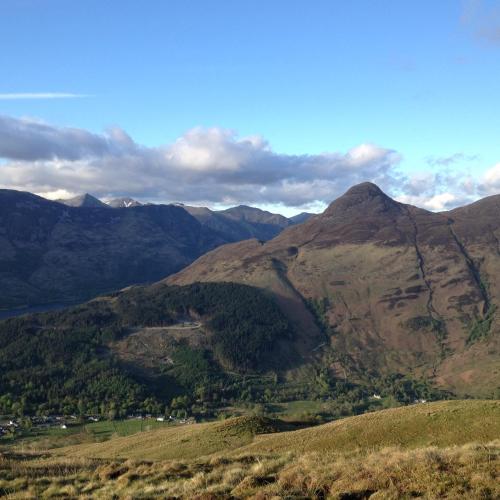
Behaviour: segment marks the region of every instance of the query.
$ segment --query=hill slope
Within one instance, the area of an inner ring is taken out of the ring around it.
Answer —
[[[296,452],[339,452],[357,449],[367,450],[389,446],[397,446],[411,448],[430,446],[440,447],[464,444],[470,442],[487,442],[500,438],[500,401],[458,400],[413,405],[379,411],[342,419],[316,427],[258,438],[253,444],[245,447],[245,452],[274,453],[292,450]]]
[[[414,425],[420,421],[412,415],[417,407],[403,408],[399,413],[381,412],[356,419],[345,419],[334,424],[295,432],[279,432],[280,426],[261,418],[242,419],[149,431],[95,445],[84,445],[32,454],[20,448],[0,455],[0,487],[13,498],[79,497],[170,498],[318,498],[360,499],[371,498],[498,498],[500,491],[498,477],[500,450],[499,441],[484,441],[498,436],[499,413],[488,402],[469,402],[464,409],[461,402],[448,402],[441,405],[425,405],[427,410],[426,425],[416,441],[414,431],[401,426],[401,418],[406,417]],[[359,449],[338,447],[336,443],[347,443],[352,437],[352,431],[362,428],[360,423],[373,425],[373,435],[394,423],[400,446],[387,448],[385,439],[371,440]],[[475,437],[476,441],[461,445],[465,438],[457,432],[462,428],[456,414],[467,423],[483,417],[487,431],[478,433],[476,428],[465,437]],[[319,451],[304,451],[306,438],[310,433],[314,439],[321,438]],[[456,426],[454,432],[447,432],[442,440],[440,425],[432,423],[443,419]],[[451,443],[451,446],[418,446],[422,442],[428,442],[436,437],[438,443]],[[287,445],[270,452],[265,443],[282,443]],[[87,458],[95,456],[117,458]]]
[[[252,442],[257,435],[267,433],[277,432],[287,428],[286,424],[261,417],[239,417],[227,421],[185,425],[179,426],[165,426],[165,428],[113,439],[104,443],[83,444],[60,449],[56,453],[71,456],[82,456],[94,458],[130,458],[141,460],[195,459],[216,453],[234,451]]]
[[[318,335],[311,317],[311,311],[327,336],[324,351],[335,357],[328,367],[334,375],[377,374],[397,371],[432,378],[441,386],[463,393],[491,395],[497,388],[500,371],[500,324],[496,313],[500,300],[500,252],[499,248],[500,222],[497,196],[449,213],[434,213],[394,201],[373,184],[365,183],[354,187],[330,205],[324,213],[296,226],[288,228],[275,238],[263,244],[253,240],[223,246],[203,256],[187,268],[168,279],[168,283],[185,284],[197,281],[230,281],[250,284],[273,291],[304,339]]]
[[[500,401],[478,401],[448,401],[408,406],[341,419],[334,422],[300,430],[280,432],[280,424],[258,418],[243,418],[211,423],[161,429],[126,437],[116,438],[109,442],[79,445],[60,450],[63,454],[96,458],[175,459],[198,457],[224,451],[225,455],[252,454],[274,454],[320,452],[342,452],[359,449],[366,451],[389,446],[412,448],[432,445],[441,447],[464,444],[470,442],[486,443],[500,437]]]

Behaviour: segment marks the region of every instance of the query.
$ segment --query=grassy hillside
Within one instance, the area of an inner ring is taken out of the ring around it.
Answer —
[[[343,419],[334,423],[296,431],[283,431],[282,423],[260,418],[242,418],[219,422],[153,430],[126,437],[116,437],[105,443],[80,445],[56,450],[29,454],[20,450],[0,452],[0,495],[8,494],[9,498],[84,497],[107,498],[114,496],[137,499],[163,497],[208,499],[225,498],[309,498],[356,499],[373,498],[396,499],[412,497],[494,499],[500,495],[498,476],[500,460],[500,401],[448,401],[414,406]]]
[[[368,450],[390,446],[413,448],[423,446],[446,446],[464,444],[470,442],[487,442],[500,438],[500,401],[488,401],[468,400],[464,401],[448,401],[414,405],[345,418],[334,422],[296,431],[276,432],[283,428],[276,422],[256,417],[232,419],[222,422],[199,424],[163,429],[115,439],[109,442],[84,445],[62,449],[61,453],[73,456],[85,456],[93,458],[178,459],[214,454],[220,452],[235,454],[241,453],[262,454],[348,451],[355,449]]]
[[[356,448],[364,450],[389,446],[398,446],[412,448],[424,446],[446,446],[464,444],[470,442],[486,442],[500,438],[500,401],[489,401],[467,400],[465,401],[447,401],[414,405],[380,411],[338,420],[327,424],[290,433],[285,433],[258,439],[244,450],[249,452],[270,453],[293,451],[301,453],[305,452],[346,451]]]
[[[470,444],[459,447],[438,448],[433,447],[410,450],[391,448],[364,453],[284,455],[269,456],[247,455],[201,459],[194,461],[173,461],[161,462],[55,457],[45,455],[13,454],[0,455],[0,495],[6,495],[9,499],[70,498],[131,498],[135,499],[176,498],[207,500],[242,498],[264,499],[271,498],[304,499],[352,499],[379,498],[397,500],[404,498],[495,499],[500,497],[500,485],[498,478],[500,443],[496,441],[488,444]]]
[[[118,437],[106,442],[77,445],[57,450],[57,454],[73,456],[96,458],[130,458],[140,460],[192,459],[237,449],[252,442],[256,435],[277,432],[288,427],[284,423],[260,417],[239,417],[225,421],[169,427],[135,434],[130,436]]]

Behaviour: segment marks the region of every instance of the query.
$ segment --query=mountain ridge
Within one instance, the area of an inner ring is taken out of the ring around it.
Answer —
[[[484,203],[454,214],[437,214],[394,201],[371,184],[352,188],[323,213],[298,226],[290,226],[268,242],[252,239],[218,246],[172,276],[151,285],[129,287],[72,308],[0,322],[4,371],[0,376],[0,383],[15,395],[7,407],[24,398],[30,412],[50,403],[52,411],[75,410],[82,393],[92,413],[101,389],[112,395],[118,383],[123,385],[122,402],[110,395],[99,413],[104,414],[118,404],[122,415],[143,407],[156,408],[178,397],[187,397],[194,412],[215,412],[228,397],[239,402],[278,402],[303,399],[332,400],[334,414],[361,412],[373,407],[372,394],[403,403],[454,396],[491,398],[498,394],[500,331],[497,307],[500,302],[500,253],[496,241],[500,228],[494,214],[482,223],[475,215]],[[28,280],[40,275],[37,265],[51,263],[40,277],[65,278],[64,259],[81,257],[72,269],[82,272],[83,279],[93,278],[94,266],[110,256],[117,269],[130,268],[134,261],[122,235],[143,243],[134,249],[143,258],[147,249],[163,249],[149,270],[156,272],[160,264],[184,266],[182,260],[192,259],[220,240],[180,206],[145,206],[118,210],[69,208],[27,193],[0,192],[1,250],[29,248],[34,272],[25,265],[26,253],[3,255],[2,280],[18,266]],[[87,369],[96,375],[105,373],[118,376],[79,391]],[[62,385],[52,359],[64,358],[68,385]],[[33,382],[42,372],[53,391],[52,400]],[[166,248],[161,241],[145,239],[154,225],[165,230]],[[111,241],[125,255],[107,253],[100,240]],[[49,252],[38,257],[33,251],[50,241]],[[127,230],[111,237],[107,230],[117,226]],[[135,269],[145,273],[145,261],[137,260]],[[195,393],[205,402],[198,408]],[[75,353],[86,352],[87,362]]]
[[[212,210],[206,207],[191,206],[180,203],[171,205],[182,207],[205,226],[220,233],[229,243],[255,237],[261,240],[268,240],[274,237],[285,228],[304,221],[312,215],[304,212],[295,217],[287,218],[279,214],[272,213],[258,208],[245,205],[241,205],[222,210]],[[105,203],[87,193],[68,199],[55,200],[68,206],[93,208],[98,207],[108,207],[116,209],[125,208],[131,208],[144,205],[138,201],[129,197],[115,198]],[[147,203],[146,205],[156,205]]]
[[[203,226],[182,208],[168,205],[149,205],[120,210],[111,209],[107,206],[72,207],[22,191],[0,190],[0,302],[3,308],[11,308],[58,302],[71,302],[88,299],[98,294],[136,283],[153,282],[183,267],[207,250],[228,241],[218,233]]]
[[[54,200],[60,203],[69,206],[83,208],[81,207],[90,208],[103,208],[108,207],[108,205],[92,195],[87,193],[70,198]]]
[[[2,310],[61,302],[66,303],[89,299],[93,296],[132,284],[154,282],[180,269],[208,250],[222,244],[254,237],[265,240],[275,237],[289,221],[281,216],[253,209],[254,221],[247,221],[238,216],[238,210],[231,212],[231,216],[204,208],[169,205],[141,204],[131,199],[117,199],[109,206],[88,193],[68,200],[52,201],[27,192],[11,190],[0,190],[0,284],[2,288],[0,296]],[[287,223],[272,223],[273,216],[283,219]]]
[[[128,197],[120,197],[122,198],[117,198],[109,200],[106,204],[111,207],[114,208],[127,208],[139,206],[142,206],[143,204],[136,200],[132,198]]]

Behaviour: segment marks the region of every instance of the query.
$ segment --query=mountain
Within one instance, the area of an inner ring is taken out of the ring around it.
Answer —
[[[290,221],[281,215],[275,214],[252,207],[242,206],[235,207],[220,211],[214,211],[204,207],[182,206],[202,224],[221,233],[229,241],[233,242],[253,238],[264,241],[273,238],[285,228],[291,225]]]
[[[290,221],[294,224],[299,224],[304,222],[308,220],[316,214],[306,212],[302,212],[298,214],[289,218]]]
[[[260,209],[243,205],[220,211],[214,211],[207,208],[190,206],[181,203],[172,205],[184,208],[203,225],[220,233],[221,237],[227,242],[234,242],[246,239],[255,238],[262,240],[268,240],[279,234],[284,228],[307,219],[310,214],[303,213],[293,219],[289,219],[278,214],[274,214]],[[142,206],[140,202],[129,197],[117,198],[105,203],[89,194],[85,194],[73,198],[57,201],[66,205],[74,207],[97,207],[126,208]]]
[[[286,217],[256,208],[243,205],[220,211],[222,214],[234,220],[245,221],[251,223],[275,225],[284,228],[291,224]]]
[[[266,241],[278,235],[282,230],[291,225],[291,221],[280,214],[276,214],[253,207],[242,205],[230,208],[219,212],[223,216],[231,220],[236,221],[251,234],[251,237]]]
[[[124,198],[119,198],[113,199],[107,202],[107,205],[113,208],[128,208],[133,207],[140,206],[143,204],[129,197],[122,197]]]
[[[57,200],[58,202],[68,206],[75,207],[101,208],[107,208],[108,206],[95,197],[87,193],[85,194],[76,196],[72,198],[66,199],[61,199]]]
[[[139,206],[143,205],[139,202],[129,197],[126,197],[113,199],[105,203],[101,201],[97,198],[87,193],[68,199],[60,199],[55,201],[57,201],[71,207],[89,207],[93,208],[98,207],[102,208],[106,207],[117,208],[126,208]]]
[[[0,309],[8,309],[52,303],[78,301],[127,285],[155,281],[179,270],[207,251],[219,245],[251,238],[270,239],[291,223],[282,216],[249,207],[239,207],[219,212],[207,208],[172,205],[141,204],[130,198],[115,199],[106,204],[88,194],[65,200],[50,201],[25,192],[0,190],[0,286]]]
[[[352,188],[320,214],[299,225],[290,226],[268,242],[255,239],[226,244],[198,256],[225,241],[220,232],[203,225],[182,207],[155,205],[113,210],[66,207],[27,193],[0,191],[1,304],[23,300],[82,299],[83,293],[93,294],[172,273],[193,262],[181,271],[153,285],[130,287],[73,308],[0,322],[0,392],[12,394],[8,400],[0,400],[0,413],[8,413],[23,400],[26,411],[76,412],[81,400],[90,413],[146,411],[150,414],[182,397],[181,409],[202,418],[219,415],[223,408],[259,403],[273,404],[299,400],[328,401],[330,418],[376,409],[379,403],[370,396],[377,393],[387,405],[442,398],[448,391],[461,396],[488,397],[498,395],[500,340],[497,308],[500,298],[499,196],[448,212],[434,213],[395,201],[374,185],[366,182]],[[85,385],[87,379],[100,380],[97,384]]]
[[[168,205],[153,205],[132,207],[126,210],[115,210],[87,195],[80,198],[82,206],[74,207],[47,200],[29,193],[9,190],[0,190],[0,304],[3,309],[47,303],[83,300],[100,293],[136,283],[156,281],[182,268],[207,251],[227,241],[218,233],[202,225],[182,208]]]
[[[178,273],[153,285],[130,287],[66,310],[0,321],[0,393],[9,393],[9,398],[0,399],[0,413],[10,414],[21,404],[27,415],[43,411],[124,416],[139,411],[158,413],[167,405],[200,418],[216,417],[228,407],[241,408],[253,404],[281,405],[291,401],[328,402],[327,418],[361,413],[389,405],[444,398],[451,393],[473,397],[495,397],[498,393],[500,348],[497,309],[500,294],[498,278],[500,265],[498,196],[450,212],[434,213],[395,201],[372,183],[355,186],[329,206],[324,213],[287,228],[267,243],[254,239],[223,245],[209,252]],[[159,268],[165,276],[220,242],[220,232],[211,232],[180,206],[143,206],[120,210],[71,208],[25,193],[3,191],[0,200],[3,295],[10,300],[43,290],[44,298],[62,290],[70,297],[106,283],[112,289],[134,281],[153,279]]]
[[[183,285],[199,281],[244,283],[271,291],[301,337],[305,350],[319,346],[316,351],[333,376],[356,378],[397,372],[430,380],[442,387],[463,394],[491,394],[497,389],[500,366],[500,327],[497,311],[500,300],[500,196],[495,196],[450,212],[434,213],[394,201],[372,183],[363,183],[352,188],[330,205],[324,213],[296,226],[289,227],[267,243],[251,240],[225,245],[203,256],[181,272],[167,279],[168,284]]]

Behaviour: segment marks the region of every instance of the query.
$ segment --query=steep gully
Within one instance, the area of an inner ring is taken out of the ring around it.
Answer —
[[[418,226],[416,222],[409,209],[406,207],[406,213],[412,225],[413,229],[413,243],[421,276],[428,290],[428,294],[427,307],[428,313],[431,319],[441,321],[441,319],[435,308],[433,304],[433,292],[430,281],[427,276],[425,269],[425,265],[423,255],[418,245],[418,239],[419,235]]]
[[[482,313],[485,317],[490,308],[490,300],[486,288],[481,279],[479,270],[465,248],[464,244],[460,240],[454,230],[452,226],[454,220],[448,219],[448,227],[450,232],[460,251],[463,256],[469,271],[478,290],[480,294],[483,301],[483,309]]]

